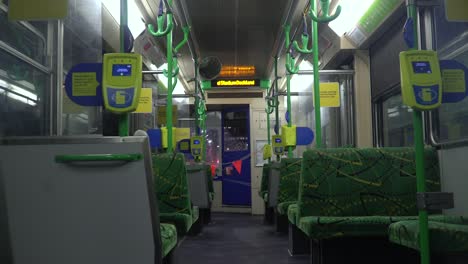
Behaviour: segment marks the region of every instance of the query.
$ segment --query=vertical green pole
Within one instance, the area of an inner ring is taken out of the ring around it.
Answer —
[[[267,131],[268,145],[272,146],[271,145],[271,133],[270,128],[271,130],[270,123],[270,114],[267,110]],[[272,157],[268,158],[268,162],[270,165],[271,161],[271,158]]]
[[[198,63],[196,59],[195,60],[194,64],[195,72],[195,100],[194,104],[195,112],[195,120],[196,120],[195,124],[196,126],[195,131],[195,135],[198,136],[199,136],[200,133],[199,132],[201,128],[200,125],[200,120],[201,116],[198,111],[200,107],[200,99],[198,96],[199,91],[198,74]]]
[[[319,62],[318,41],[318,22],[312,19],[313,43],[313,66],[314,90],[313,95],[315,110],[316,144],[317,149],[322,147],[322,138],[321,117],[320,93],[320,80],[319,67],[318,60]],[[318,9],[317,6],[317,1],[312,1],[313,3],[311,6],[312,12],[314,12]]]
[[[413,115],[414,137],[415,143],[416,165],[417,191],[419,193],[423,193],[426,191],[426,187],[424,157],[424,146],[422,112],[413,108]],[[424,209],[419,209],[419,216],[420,248],[421,264],[430,264],[429,232],[428,227],[428,212]],[[407,0],[407,8],[408,18],[413,19],[414,45],[413,50],[419,49],[419,41],[418,14],[415,0]]]
[[[172,104],[173,82],[173,48],[172,44],[173,32],[171,29],[167,35],[167,53],[168,71],[167,69],[168,74],[167,79],[168,77],[168,85],[167,87],[168,91],[166,107],[167,107],[166,114],[167,123],[168,137],[168,144],[167,153],[172,153],[173,149],[172,140],[173,136],[172,130],[173,126]]]
[[[120,52],[123,53],[125,52],[124,42],[125,38],[125,29],[128,23],[128,11],[127,0],[120,0]],[[129,135],[129,113],[119,114],[119,136],[124,137]]]
[[[275,131],[276,135],[280,134],[279,133],[279,104],[278,95],[279,91],[278,82],[278,59],[279,58],[275,57],[274,65],[275,77],[275,100],[276,105],[275,112],[275,117],[276,121],[275,126],[277,127],[277,131]],[[276,159],[279,163],[280,159],[280,155],[276,155]]]
[[[289,127],[291,127],[292,123],[291,99],[291,78],[292,74],[287,72],[286,74],[287,80],[287,111],[289,115],[288,126]],[[286,25],[285,27],[286,37],[286,47],[290,47],[290,25]],[[293,156],[292,149],[291,145],[289,148],[288,146],[288,158],[292,158]],[[287,54],[286,63],[289,63],[292,58],[290,54],[287,50]]]

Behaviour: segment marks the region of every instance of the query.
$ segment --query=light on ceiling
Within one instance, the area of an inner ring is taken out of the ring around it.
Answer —
[[[340,16],[335,20],[329,23],[329,27],[340,37],[354,28],[359,21],[368,10],[375,1],[376,0],[340,0],[338,4],[342,6],[342,10]]]
[[[134,38],[136,38],[146,28],[144,23],[142,20],[142,15],[134,0],[130,0],[128,3],[128,26]],[[104,5],[114,18],[116,22],[120,25],[120,1],[112,0],[102,0],[102,4]]]

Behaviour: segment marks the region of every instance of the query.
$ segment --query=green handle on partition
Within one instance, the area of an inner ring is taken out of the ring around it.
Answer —
[[[190,31],[190,27],[187,26],[182,28],[184,35],[184,37],[182,41],[177,45],[175,49],[175,53],[178,53],[180,49],[183,46],[188,42],[188,36]]]
[[[322,23],[326,23],[330,22],[334,20],[340,15],[341,11],[341,6],[338,6],[336,10],[334,15],[329,16],[330,4],[330,0],[320,0],[320,4],[323,15],[319,18],[311,8],[310,13],[311,19],[317,22]]]
[[[309,54],[313,53],[313,48],[308,49],[309,35],[306,34],[302,34],[302,49],[297,42],[298,41],[294,41],[293,44],[294,48],[299,52],[303,53],[304,54]]]
[[[158,16],[157,20],[158,30],[156,31],[154,30],[154,26],[151,24],[148,25],[148,30],[153,36],[158,37],[166,36],[173,28],[173,23],[172,14],[167,14],[159,16]],[[163,30],[164,24],[164,18],[166,18],[167,24],[166,28],[164,29]]]
[[[87,154],[83,155],[57,155],[54,160],[58,163],[84,162],[90,162],[111,161],[122,161],[126,162],[137,161],[143,159],[142,154]]]

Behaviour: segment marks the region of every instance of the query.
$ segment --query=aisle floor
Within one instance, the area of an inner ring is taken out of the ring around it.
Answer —
[[[287,249],[288,243],[288,236],[285,234],[280,234],[276,233],[273,226],[263,225],[261,216],[254,216],[247,214],[213,214],[212,221],[208,226],[204,226],[202,233],[194,237],[186,237],[185,239],[177,249],[175,256],[175,264],[182,264],[196,263],[209,264],[299,264],[308,263],[308,256],[290,257]]]

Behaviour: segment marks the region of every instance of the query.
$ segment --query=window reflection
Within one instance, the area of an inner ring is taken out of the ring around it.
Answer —
[[[413,138],[412,109],[404,105],[402,99],[401,94],[390,97],[382,103],[383,127],[383,131],[384,147],[389,147],[412,146],[414,143]]]
[[[248,122],[247,112],[225,112],[223,117],[224,127],[224,151],[248,151],[249,129],[246,125]]]

